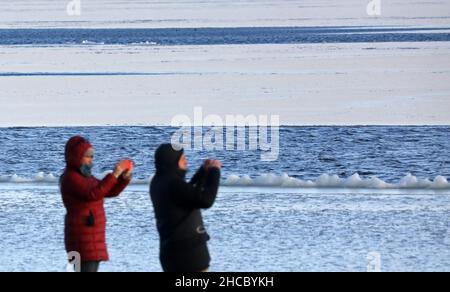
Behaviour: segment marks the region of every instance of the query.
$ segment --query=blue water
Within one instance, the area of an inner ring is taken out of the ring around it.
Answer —
[[[450,41],[449,27],[426,28],[422,27],[401,27],[397,28],[383,27],[353,27],[253,27],[231,28],[172,28],[150,29],[0,29],[0,45],[55,45],[78,44],[118,44],[122,45],[139,44],[168,45],[213,45],[236,44],[284,44],[307,43],[350,43],[373,42],[416,42],[439,41]]]
[[[292,177],[307,180],[313,180],[324,174],[348,177],[357,173],[363,178],[377,177],[387,182],[395,183],[409,173],[422,179],[433,179],[438,176],[450,177],[450,159],[447,152],[450,147],[450,127],[443,126],[431,127],[412,126],[408,127],[383,126],[359,127],[337,127],[281,127],[279,134],[280,139],[278,160],[271,162],[261,161],[261,151],[232,151],[220,150],[212,152],[204,151],[187,151],[188,157],[192,168],[196,168],[202,160],[211,157],[222,160],[224,165],[224,178],[233,175],[256,177],[262,174],[270,174],[281,175],[285,173]],[[154,173],[153,154],[159,144],[169,142],[176,129],[167,127],[84,127],[73,128],[8,128],[0,129],[0,176],[10,176],[14,175],[31,178],[40,172],[57,175],[64,170],[64,144],[72,135],[79,134],[90,139],[96,150],[95,165],[94,171],[99,175],[111,169],[118,159],[125,157],[133,159],[136,163],[136,178],[147,179]]]

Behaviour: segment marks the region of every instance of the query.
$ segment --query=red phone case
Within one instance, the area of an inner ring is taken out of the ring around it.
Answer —
[[[122,166],[124,168],[131,171],[133,170],[133,162],[130,160],[124,160]]]

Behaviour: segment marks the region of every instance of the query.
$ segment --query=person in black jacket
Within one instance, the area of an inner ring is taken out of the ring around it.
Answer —
[[[196,272],[207,271],[211,260],[206,242],[211,239],[205,229],[200,209],[207,209],[212,207],[216,198],[219,186],[221,163],[216,160],[206,160],[188,184],[185,179],[187,171],[187,162],[183,150],[175,150],[171,144],[162,144],[155,153],[155,161],[156,173],[150,184],[150,194],[155,212],[157,227],[160,237],[160,259],[162,267],[165,272]]]

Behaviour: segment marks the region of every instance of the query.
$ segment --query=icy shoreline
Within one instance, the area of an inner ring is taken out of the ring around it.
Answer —
[[[318,189],[325,189],[329,188],[340,189],[358,189],[401,190],[405,189],[418,190],[450,190],[450,184],[446,178],[442,176],[438,176],[432,180],[426,179],[420,179],[415,176],[408,174],[395,183],[386,182],[374,176],[370,178],[362,178],[357,173],[347,178],[342,178],[336,175],[323,174],[314,180],[303,180],[298,178],[292,177],[287,174],[280,175],[272,174],[262,174],[253,178],[247,175],[229,175],[220,185],[227,187],[268,187],[291,188]],[[33,177],[24,177],[16,175],[12,175],[8,176],[0,175],[0,189],[2,184],[22,185],[23,184],[45,184],[54,185],[58,183],[59,179],[57,175],[40,172]],[[133,179],[131,185],[137,186],[150,184],[151,177],[147,179]],[[105,173],[99,177],[106,175]]]

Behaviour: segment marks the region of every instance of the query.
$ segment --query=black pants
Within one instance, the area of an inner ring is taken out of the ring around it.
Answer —
[[[198,272],[206,270],[209,268],[210,262],[211,260],[208,248],[206,242],[194,248],[187,250],[168,250],[162,249],[160,255],[160,259],[164,272]]]
[[[84,273],[89,273],[98,272],[100,262],[96,261],[86,261],[81,263],[81,272]]]

